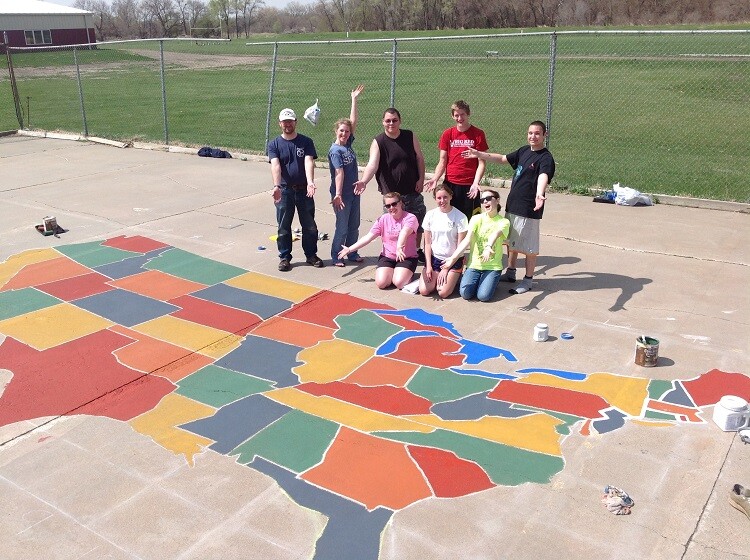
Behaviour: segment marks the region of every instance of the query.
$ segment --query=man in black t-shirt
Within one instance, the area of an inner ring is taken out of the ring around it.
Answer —
[[[539,223],[542,218],[546,196],[546,190],[555,173],[555,160],[545,145],[547,134],[545,123],[535,120],[529,126],[527,133],[528,144],[507,155],[482,152],[472,149],[466,150],[462,155],[469,158],[474,157],[487,161],[510,164],[515,171],[510,190],[506,203],[506,216],[511,222],[510,232],[507,242],[509,255],[508,268],[500,279],[511,282],[516,282],[516,263],[519,252],[525,256],[525,275],[522,281],[509,292],[513,293],[524,293],[532,289],[532,281],[539,249],[540,230]]]

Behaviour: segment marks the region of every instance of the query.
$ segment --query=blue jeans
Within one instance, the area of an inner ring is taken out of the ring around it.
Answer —
[[[349,200],[344,200],[344,208],[340,210],[335,210],[336,221],[334,234],[331,249],[331,257],[334,262],[339,262],[338,255],[343,245],[348,247],[355,243],[359,237],[360,215],[360,207],[361,197],[355,195]],[[355,252],[348,254],[348,260],[356,260],[359,255]]]
[[[305,256],[309,258],[315,256],[317,252],[318,230],[314,218],[315,210],[314,199],[307,196],[307,188],[294,189],[284,185],[281,194],[281,200],[276,206],[276,213],[278,229],[277,245],[280,259],[292,260],[292,224],[296,209],[299,215],[299,219],[302,231],[302,246]]]
[[[481,301],[486,302],[491,300],[494,294],[500,279],[501,271],[497,270],[480,270],[471,268],[467,268],[464,272],[461,281],[459,289],[460,294],[464,299],[469,300],[475,297]]]

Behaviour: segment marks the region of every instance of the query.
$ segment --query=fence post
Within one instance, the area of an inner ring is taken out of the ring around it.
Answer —
[[[390,107],[395,107],[395,98],[396,76],[397,54],[397,40],[393,39],[392,55],[391,74],[391,82],[390,103]]]
[[[271,73],[269,88],[265,134],[265,141],[266,151],[268,146],[270,130],[271,114],[276,71],[278,48],[278,44],[277,41],[274,45]]]
[[[167,112],[167,102],[165,82],[164,46],[164,40],[159,40],[160,50],[160,74],[162,97],[163,117],[164,140],[166,145],[169,145],[168,117]]]
[[[79,65],[77,57],[77,50],[75,46],[73,48],[73,57],[76,70],[77,83],[78,87],[79,99],[83,125],[84,136],[88,136],[88,131],[83,92],[81,79]]]
[[[547,94],[547,102],[546,123],[547,131],[549,132],[551,125],[552,116],[554,83],[556,59],[557,36],[556,32],[553,32],[550,37],[550,51],[549,68]],[[549,148],[549,134],[545,139],[545,146]]]
[[[8,42],[7,32],[3,30],[3,40],[5,48],[9,74],[10,81],[16,114],[20,129],[24,129],[23,112],[20,103],[20,99],[17,88],[17,85],[14,73],[12,59]]]

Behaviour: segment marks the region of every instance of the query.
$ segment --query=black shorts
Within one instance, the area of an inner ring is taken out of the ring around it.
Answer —
[[[416,270],[418,263],[417,257],[407,258],[403,261],[398,261],[394,259],[389,258],[382,254],[381,254],[378,259],[376,267],[399,268],[407,268],[414,272]]]
[[[433,270],[438,271],[442,268],[442,266],[445,261],[436,258],[436,257],[432,256],[431,261]],[[463,268],[464,264],[464,258],[462,255],[454,264],[450,270],[455,270],[461,272]]]

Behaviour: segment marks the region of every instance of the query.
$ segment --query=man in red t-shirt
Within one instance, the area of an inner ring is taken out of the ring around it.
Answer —
[[[452,188],[453,194],[452,205],[462,211],[469,219],[480,205],[478,196],[480,188],[479,184],[485,171],[485,162],[479,159],[468,159],[461,156],[466,149],[475,149],[479,151],[486,151],[488,146],[484,132],[480,129],[470,124],[470,107],[465,101],[459,100],[451,105],[451,115],[457,126],[444,130],[439,142],[439,161],[431,179],[425,182],[425,189],[430,192],[436,187],[444,173],[445,175],[444,183]]]

